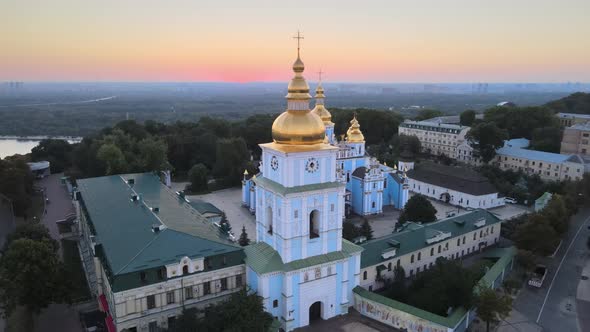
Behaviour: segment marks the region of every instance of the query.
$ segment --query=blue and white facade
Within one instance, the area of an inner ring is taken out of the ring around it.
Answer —
[[[286,120],[278,118],[273,125],[273,142],[260,145],[262,152],[259,174],[250,178],[248,174],[244,175],[243,187],[244,191],[243,202],[256,216],[256,243],[245,248],[247,284],[264,299],[265,309],[277,319],[284,330],[289,331],[309,324],[310,320],[315,318],[328,319],[348,312],[348,308],[353,305],[352,289],[360,283],[360,247],[342,239],[342,225],[345,203],[345,184],[337,180],[337,158],[339,149],[325,142],[323,128],[320,124],[319,141],[315,132],[305,133],[306,126],[299,125],[302,121],[317,122],[321,119],[309,110],[305,80],[301,84],[303,65],[299,58],[294,67],[296,75],[289,87],[288,109],[283,115],[291,118]]]
[[[345,140],[338,142],[334,133],[334,124],[330,119],[330,115],[324,107],[324,100],[323,89],[320,85],[316,91],[317,106],[312,112],[321,116],[326,130],[325,144],[333,147],[336,151],[336,167],[321,171],[334,172],[338,181],[345,184],[345,216],[352,212],[362,216],[379,214],[383,213],[383,206],[392,206],[397,209],[402,209],[409,198],[407,180],[405,173],[399,170],[380,163],[374,158],[369,157],[366,152],[364,138],[360,130],[360,126],[356,117],[352,121]],[[249,208],[253,213],[257,207],[251,203],[255,201],[256,191],[254,181],[251,180],[251,176],[245,173],[242,186],[243,205]],[[266,170],[262,166],[261,173],[255,176],[261,176]],[[316,112],[319,106],[321,111]]]

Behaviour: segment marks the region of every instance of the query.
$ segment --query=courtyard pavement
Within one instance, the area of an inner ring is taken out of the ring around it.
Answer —
[[[190,200],[198,199],[206,201],[214,205],[221,210],[225,212],[227,218],[232,228],[232,231],[237,238],[239,238],[243,226],[245,226],[248,236],[251,241],[255,241],[256,237],[256,227],[255,216],[246,208],[242,206],[241,188],[229,188],[202,195],[195,195],[185,196]],[[172,190],[183,190],[186,183],[172,183]]]

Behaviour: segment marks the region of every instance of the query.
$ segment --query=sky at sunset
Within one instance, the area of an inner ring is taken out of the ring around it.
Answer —
[[[590,0],[479,0],[297,1],[219,0],[215,1],[175,0],[0,0],[0,80],[45,81],[286,81],[291,75],[290,66],[296,56],[296,42],[292,37],[299,28],[305,38],[302,42],[302,59],[306,65],[306,77],[314,79],[321,66],[326,81],[339,82],[539,82],[590,81]]]

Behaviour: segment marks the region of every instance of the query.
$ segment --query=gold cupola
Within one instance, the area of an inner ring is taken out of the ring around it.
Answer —
[[[362,133],[360,129],[360,125],[357,119],[356,118],[356,113],[353,118],[350,122],[351,126],[349,128],[347,132],[347,141],[350,142],[364,142],[364,136]]]
[[[334,125],[331,120],[332,117],[330,112],[326,109],[324,105],[324,101],[325,97],[323,88],[320,81],[316,89],[316,93],[315,97],[316,101],[316,104],[312,112],[313,113],[319,116],[325,125]]]
[[[309,102],[311,98],[308,85],[302,74],[304,70],[304,65],[299,56],[299,42],[297,58],[293,66],[293,70],[295,74],[288,86],[287,103],[287,110],[280,115],[274,122],[272,128],[272,135],[274,142],[279,144],[296,145],[311,145],[323,143],[325,136],[325,127],[320,117],[312,113],[309,108]],[[298,41],[303,38],[297,35]]]

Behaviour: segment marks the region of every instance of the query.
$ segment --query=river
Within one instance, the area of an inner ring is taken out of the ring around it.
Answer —
[[[0,159],[9,156],[16,154],[26,154],[31,152],[31,150],[39,144],[40,140],[47,138],[42,136],[28,137],[0,136]],[[77,143],[82,139],[79,137],[51,137],[54,138],[64,139],[71,143]]]

